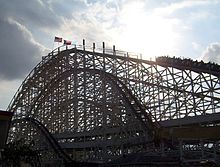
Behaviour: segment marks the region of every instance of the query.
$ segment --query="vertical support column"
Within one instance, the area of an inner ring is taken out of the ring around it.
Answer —
[[[182,88],[183,92],[182,94],[183,94],[184,101],[185,115],[186,116],[188,116],[187,99],[187,93],[186,95],[187,86],[186,86],[188,81],[187,78],[188,77],[184,75],[188,72],[185,71],[182,71],[182,75],[183,89]],[[200,79],[201,81],[201,78]],[[203,103],[204,105],[204,102]]]
[[[115,56],[116,52],[115,45],[113,45],[113,53]]]
[[[141,83],[142,79],[141,73],[142,69],[141,61],[139,60],[138,60],[137,65],[137,69],[138,77],[137,75],[138,79],[137,78],[138,82],[138,93],[139,91],[138,97],[139,95],[138,99],[139,98],[141,103],[143,104],[143,100],[142,91],[143,91],[142,86],[142,81]]]
[[[135,67],[135,79],[136,81],[135,86],[135,90],[136,94],[135,92],[136,95],[135,96],[140,100],[141,100],[140,97],[140,91],[139,90],[140,86],[140,82],[139,67],[140,61],[138,60],[135,64],[134,69]],[[137,54],[137,59],[139,59],[138,55]]]
[[[103,90],[102,88],[103,92],[103,108],[102,106],[103,112],[103,125],[104,129],[106,129],[107,119],[107,115],[106,111],[107,113],[106,104],[106,91],[107,93],[106,88],[107,90],[106,85],[106,77],[104,73],[102,77],[103,77],[102,81],[103,79]],[[103,41],[103,71],[106,72],[106,64],[105,60],[106,62],[105,53],[105,44]],[[103,150],[103,155],[107,156],[107,149],[104,145]],[[107,137],[106,136],[105,131],[103,135],[103,140],[105,141]]]
[[[152,100],[153,104],[151,104],[152,106],[150,107],[157,107],[155,95],[157,95],[156,89],[155,86],[152,86],[150,92],[150,96],[154,97]],[[155,84],[154,72],[155,70],[154,69],[156,68],[154,64],[151,64],[150,69],[151,82],[154,84]],[[159,121],[160,117],[157,111],[156,110],[152,110],[154,111],[154,116],[157,121]]]
[[[85,52],[85,39],[83,39],[83,49]]]
[[[130,72],[129,63],[129,55],[127,51],[126,55],[126,59],[125,62],[126,60],[124,69],[125,77],[125,83],[128,88],[130,88],[129,82],[128,79],[132,77],[128,75],[130,74],[129,70]]]
[[[177,115],[177,119],[178,118],[182,117],[180,115],[180,113],[178,109],[178,97],[177,99],[178,95],[176,90],[177,88],[176,78],[177,80],[176,76],[177,77],[175,68],[172,67],[172,72],[170,73],[173,79],[172,82],[174,88],[175,89],[171,91],[173,91],[173,96],[170,97],[173,98],[174,98],[174,102],[175,108],[177,110],[173,111],[177,113],[174,113]]]
[[[74,110],[74,131],[77,132],[78,128],[78,116],[79,118],[78,111],[78,91],[77,93],[78,87],[78,75],[77,70],[78,66],[77,57],[77,49],[75,48],[74,63],[74,76],[73,74],[74,80],[74,106],[73,104]]]
[[[96,77],[98,76],[94,75],[93,78],[93,82],[92,80],[93,84],[93,93],[92,91],[93,96],[93,100],[96,101],[97,101],[97,97],[96,90],[97,92],[96,87],[97,89],[96,84]],[[95,43],[93,43],[93,47],[92,62],[92,68],[95,69],[96,69],[95,56],[95,46],[96,48]],[[93,127],[98,126],[97,114],[98,114],[96,110],[95,109],[94,107],[93,120],[94,118],[93,126],[95,126]]]
[[[190,76],[191,84],[192,88],[191,89],[191,94],[193,97],[192,96],[193,100],[193,108],[195,116],[196,114],[196,105],[195,107],[196,103],[195,94],[194,96],[195,92],[194,85],[195,87],[194,82],[192,77],[193,77],[191,70],[190,72]]]
[[[156,89],[157,93],[158,108],[157,109],[159,113],[159,119],[162,120],[165,116],[164,114],[163,116],[161,101],[161,96],[160,98],[161,94],[160,92],[161,92],[160,88],[161,89],[159,85],[160,85],[161,84],[159,80],[159,76],[158,78],[160,71],[161,70],[159,70],[157,65],[155,65],[157,70],[156,74],[155,75],[156,84],[158,85],[157,87],[157,91]]]
[[[102,42],[102,45],[103,49],[102,47],[103,51],[103,54],[105,54],[105,42]]]
[[[87,114],[86,101],[86,92],[87,94],[86,87],[86,71],[84,71],[83,74],[83,130],[86,131],[87,122],[86,124],[87,117],[86,114]],[[85,41],[83,38],[83,69],[87,68],[86,67],[86,61],[85,46]],[[86,150],[84,147],[83,152],[83,158],[87,157],[86,156]],[[84,142],[86,142],[86,138],[84,135],[83,138]]]
[[[83,118],[84,130],[86,130],[86,73],[84,70],[83,75],[83,100],[84,102],[83,107],[84,105],[83,110]],[[83,69],[87,68],[86,67],[86,62],[85,47],[85,39],[83,39]]]
[[[95,43],[93,43],[93,54],[95,51]]]
[[[62,106],[62,111],[64,116],[65,114],[64,122],[65,120],[66,129],[70,130],[68,129],[71,127],[70,125],[70,121],[69,119],[71,114],[70,114],[68,110],[69,110],[68,107],[68,101],[69,97],[68,97],[69,95],[68,88],[69,90],[68,86],[70,83],[69,79],[67,78],[69,77],[65,78],[63,82],[65,83],[63,83],[64,85],[64,96],[66,97],[63,97],[65,100],[64,104],[66,104]],[[66,71],[71,68],[69,62],[69,54],[66,53],[65,58],[65,63],[64,67],[66,68],[65,71]]]
[[[140,70],[141,80],[143,82],[145,81],[144,77],[146,77],[144,75],[146,74],[144,69],[144,65],[142,61],[141,60],[140,66],[141,66]],[[144,84],[142,83],[141,84],[142,88],[141,86],[141,97],[143,101],[143,104],[146,104],[145,97],[145,91],[146,89]],[[142,60],[142,55],[141,58]]]
[[[210,91],[211,98],[212,97],[214,97],[214,89],[215,91],[213,83],[214,81],[213,80],[212,76],[213,77],[210,73],[209,75],[210,79],[210,83],[211,89],[209,89]],[[214,103],[214,99],[212,98],[211,99],[211,107],[212,113],[215,113],[216,107]],[[202,75],[203,75],[203,74],[202,73]],[[216,83],[214,83],[214,84],[215,84]]]
[[[113,57],[114,55],[113,60],[113,65],[112,74],[116,76],[117,76],[116,69],[116,54],[115,45],[113,45]]]
[[[103,105],[104,107],[103,108],[104,110],[103,115],[104,113],[103,118],[104,128],[106,125],[106,81],[105,74],[103,74],[102,78],[103,76],[103,89],[101,90],[105,91],[103,93]],[[106,72],[106,64],[105,59],[106,61],[105,56],[105,44],[103,41],[103,71]]]

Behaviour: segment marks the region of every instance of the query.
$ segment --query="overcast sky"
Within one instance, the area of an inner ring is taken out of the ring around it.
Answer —
[[[117,49],[133,52],[142,53],[144,59],[149,59],[157,56],[166,55],[196,59],[202,59],[206,61],[220,62],[220,0],[120,0],[0,0],[0,48],[1,52],[0,57],[0,109],[6,109],[11,99],[25,77],[44,55],[51,51],[53,44],[54,36],[59,36],[72,41],[76,44],[81,44],[84,38],[89,46],[94,42],[99,46],[104,40],[107,46],[116,45]]]

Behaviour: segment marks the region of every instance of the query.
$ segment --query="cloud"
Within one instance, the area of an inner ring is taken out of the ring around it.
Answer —
[[[52,10],[47,2],[48,1],[34,0],[27,0],[29,1],[23,0],[12,0],[8,1],[0,1],[0,16],[4,18],[12,18],[16,20],[20,23],[24,25],[29,27],[38,26],[38,28],[55,28],[59,27],[60,20],[57,14]]]
[[[53,10],[54,15],[59,15],[59,18],[61,17],[60,16],[63,17],[70,19],[76,16],[72,15],[73,10],[76,13],[81,12],[85,10],[86,10],[87,6],[86,2],[82,0],[65,0],[65,2],[61,0],[50,0],[52,1],[48,1],[47,4],[51,10],[52,12]],[[60,21],[62,20],[58,20]]]
[[[119,26],[115,24],[116,20],[115,19],[118,13],[117,12],[117,4],[116,4],[112,2],[105,2],[101,3],[97,1],[96,3],[95,0],[91,6],[92,2],[88,3],[89,2],[84,2],[84,4],[81,4],[82,7],[80,11],[78,10],[73,10],[71,14],[73,16],[71,17],[65,17],[61,16],[63,24],[61,26],[60,32],[62,32],[61,36],[68,38],[71,40],[77,41],[81,41],[82,39],[86,39],[86,41],[91,42],[97,42],[99,43],[103,41],[107,42],[111,41],[112,37],[110,33],[109,33],[114,27],[115,26]],[[66,7],[61,7],[64,8]]]
[[[202,56],[202,60],[205,62],[210,62],[208,61],[213,62],[220,64],[220,43],[216,43],[218,42],[214,43],[211,43],[206,49],[203,53]]]
[[[3,80],[12,80],[20,78],[24,78],[24,77],[39,61],[45,49],[44,47],[35,41],[31,33],[27,30],[25,26],[22,25],[16,21],[12,19],[0,19],[0,30],[1,28],[0,34],[1,38],[0,39],[0,48],[1,52],[0,59],[1,59],[0,64],[0,79]]]
[[[45,55],[48,50],[43,45],[36,41],[36,39],[42,39],[38,41],[42,42],[40,43],[47,41],[48,34],[44,34],[45,30],[50,29],[50,32],[60,27],[61,18],[55,13],[48,3],[50,1],[32,0],[13,0],[9,1],[0,1],[0,43],[0,48],[1,52],[0,57],[0,108],[4,108],[8,105],[10,100],[24,78],[31,70],[40,60],[41,56]]]
[[[179,10],[189,8],[196,6],[202,5],[206,5],[210,3],[210,1],[204,0],[196,0],[198,1],[192,0],[186,0],[188,1],[183,1],[167,4],[169,5],[165,4],[167,5],[163,7],[156,8],[154,12],[159,15],[170,15]]]

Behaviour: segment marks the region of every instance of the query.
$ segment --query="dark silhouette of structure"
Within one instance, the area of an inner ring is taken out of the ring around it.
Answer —
[[[3,149],[6,143],[6,141],[8,133],[10,122],[13,114],[12,112],[2,111],[0,109],[0,133],[1,131],[0,140],[0,149]]]
[[[13,114],[12,112],[8,112],[0,110],[0,166],[1,166],[3,159],[2,161],[3,154],[2,156],[5,146],[7,137],[9,129],[10,122]]]
[[[161,57],[154,61],[142,60],[136,55],[116,50],[114,46],[112,50],[105,48],[104,42],[101,50],[95,48],[95,43],[92,48],[86,47],[84,40],[82,46],[63,46],[56,49],[43,58],[41,62],[35,67],[25,79],[10,103],[8,110],[14,113],[8,140],[13,141],[23,138],[27,141],[36,141],[35,149],[41,152],[42,165],[58,166],[62,164],[80,163],[89,163],[86,165],[117,166],[147,165],[158,166],[176,166],[180,165],[185,166],[201,165],[211,163],[217,164],[219,160],[219,143],[220,103],[219,66],[212,64],[195,63],[191,60],[172,59],[167,57]],[[215,67],[203,68],[210,65]]]

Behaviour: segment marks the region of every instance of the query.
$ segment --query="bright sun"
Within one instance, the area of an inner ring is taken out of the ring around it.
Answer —
[[[142,2],[135,2],[126,6],[122,11],[120,18],[124,27],[121,31],[122,31],[117,40],[120,41],[119,45],[129,51],[137,52],[138,53],[142,53],[145,59],[154,58],[152,57],[159,56],[174,53],[175,48],[178,43],[178,37],[179,39],[178,33],[175,32],[175,26],[178,20],[163,17],[157,14],[152,13],[145,11]]]

